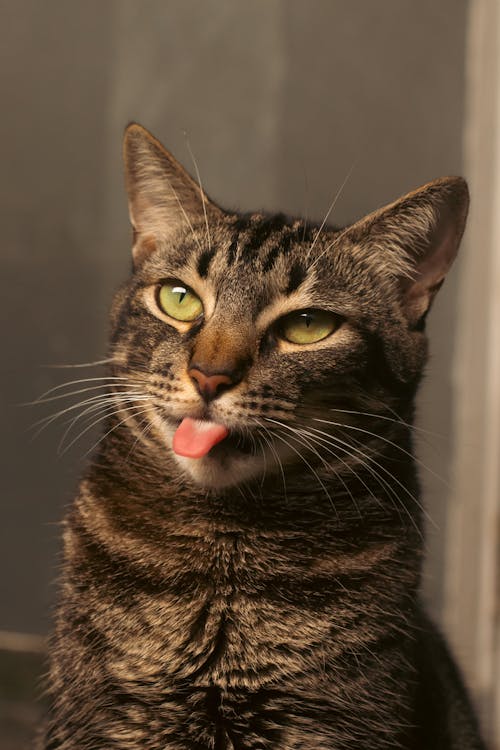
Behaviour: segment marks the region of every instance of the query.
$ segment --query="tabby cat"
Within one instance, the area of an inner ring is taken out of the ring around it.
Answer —
[[[467,217],[468,193],[464,180],[453,176],[432,182],[345,228],[318,226],[282,215],[236,214],[220,209],[150,133],[131,123],[123,140],[133,240],[133,274],[117,293],[112,307],[109,372],[92,406],[108,416],[104,433],[65,524],[63,576],[51,654],[48,719],[38,747],[48,750],[410,750],[470,750],[483,747],[467,695],[443,641],[425,615],[419,597],[423,545],[422,514],[412,441],[414,399],[426,358],[425,320],[433,299],[455,257]]]

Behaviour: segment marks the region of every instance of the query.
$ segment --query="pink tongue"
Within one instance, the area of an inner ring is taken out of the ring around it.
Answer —
[[[213,422],[184,418],[174,434],[173,439],[173,450],[177,455],[195,458],[199,458],[207,454],[213,447],[227,436],[229,431],[225,426]]]

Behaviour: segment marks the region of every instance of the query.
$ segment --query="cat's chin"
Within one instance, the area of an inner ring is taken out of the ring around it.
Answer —
[[[209,454],[201,458],[190,458],[176,455],[175,459],[183,470],[197,485],[211,489],[222,489],[237,485],[251,480],[263,474],[265,467],[262,457],[245,453],[238,453],[232,450],[226,451],[222,445],[212,450]]]

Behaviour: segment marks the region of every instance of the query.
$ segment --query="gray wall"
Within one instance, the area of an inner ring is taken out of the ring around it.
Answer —
[[[1,276],[3,308],[2,397],[5,401],[1,454],[4,459],[0,548],[6,560],[0,568],[0,628],[42,633],[47,627],[63,508],[70,501],[90,439],[84,439],[60,460],[55,454],[62,427],[55,427],[30,443],[28,425],[50,411],[16,405],[67,379],[94,374],[86,371],[50,370],[39,365],[96,360],[105,352],[106,312],[111,292],[129,270],[129,237],[120,158],[121,133],[126,122],[136,118],[155,133],[191,169],[186,133],[208,193],[227,207],[280,209],[321,219],[351,167],[352,173],[331,217],[335,223],[347,222],[437,175],[461,172],[465,0],[377,0],[313,0],[205,0],[110,0],[103,2],[14,0],[1,4],[0,47],[8,57],[1,66],[0,204],[4,262]],[[454,335],[455,285],[453,274],[436,303],[430,327],[433,354],[420,402],[420,421],[426,429],[446,434],[450,428],[449,367]],[[441,597],[441,551],[444,540],[446,489],[430,475],[424,479],[432,514],[441,529],[431,536],[427,594],[437,614]],[[423,458],[447,478],[451,441],[433,438],[420,449]]]

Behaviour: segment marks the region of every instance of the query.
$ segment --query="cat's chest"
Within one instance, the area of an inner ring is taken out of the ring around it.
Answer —
[[[346,704],[357,710],[358,694],[384,695],[379,672],[389,675],[388,690],[393,691],[394,670],[401,671],[401,659],[394,660],[390,645],[382,650],[374,643],[384,637],[389,610],[404,613],[396,597],[410,587],[397,543],[380,537],[366,540],[363,545],[332,533],[324,523],[318,530],[268,529],[250,533],[207,530],[194,535],[191,528],[177,522],[170,532],[159,535],[157,545],[151,530],[146,538],[108,536],[109,551],[73,540],[77,578],[83,583],[76,602],[99,635],[100,652],[96,667],[110,692],[119,691],[121,713],[135,722],[140,711],[142,724],[158,735],[158,747],[187,747],[202,736],[211,747],[224,728],[225,748],[246,747],[249,736],[253,747],[273,746],[287,750],[299,746],[303,716],[309,716],[314,748],[329,748],[338,733],[335,707],[343,711]],[[90,638],[85,645],[96,658]],[[361,727],[368,725],[365,709]],[[373,733],[373,726],[366,730],[366,738]]]
[[[121,629],[115,630],[118,619],[114,617],[114,638],[120,642],[119,658],[111,658],[110,669],[121,679],[141,681],[148,678],[187,681],[193,684],[214,684],[223,687],[257,688],[272,681],[315,666],[320,668],[325,655],[315,645],[327,641],[332,625],[332,612],[326,601],[321,582],[305,581],[304,567],[283,553],[283,544],[267,543],[265,539],[249,538],[237,533],[216,534],[201,544],[194,544],[175,576],[176,552],[172,549],[173,576],[158,591],[136,591],[127,604],[127,618],[120,617]],[[307,586],[312,590],[317,586],[317,597],[306,597]],[[336,586],[332,580],[330,595]]]
[[[167,741],[182,738],[183,747],[202,739],[212,748],[274,747],[286,750],[302,746],[304,721],[308,722],[311,748],[349,747],[339,728],[338,712],[349,706],[364,747],[379,725],[390,721],[379,704],[373,715],[362,708],[363,720],[356,716],[358,693],[384,695],[384,683],[377,675],[381,668],[390,676],[388,691],[393,691],[392,673],[402,669],[400,658],[362,647],[374,638],[374,621],[370,619],[370,602],[352,596],[346,583],[346,565],[324,556],[322,562],[314,560],[298,540],[267,543],[265,538],[251,540],[240,534],[215,535],[208,544],[193,545],[190,577],[174,579],[163,591],[137,593],[130,604],[128,626],[119,630],[120,647],[108,654],[106,670],[128,699],[123,711],[136,710],[136,703],[158,707],[165,724],[155,715],[155,721],[161,725],[161,747],[170,747]],[[374,565],[358,555],[349,562],[358,584],[364,565],[367,570]],[[301,706],[300,717],[296,713],[297,705]],[[186,563],[182,569],[187,577]]]

